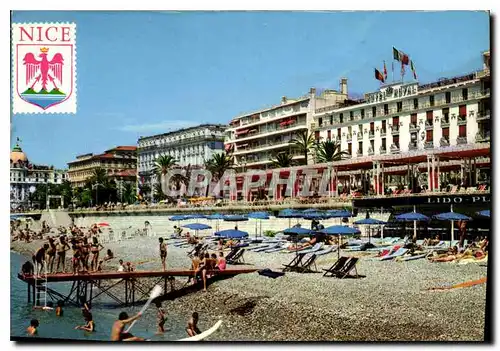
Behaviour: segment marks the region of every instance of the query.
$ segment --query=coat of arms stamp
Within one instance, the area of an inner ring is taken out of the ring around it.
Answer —
[[[77,102],[76,97],[76,25],[72,23],[13,23],[12,28],[12,50],[13,60],[12,64],[13,110],[14,114],[31,113],[67,113],[72,114],[76,113]]]

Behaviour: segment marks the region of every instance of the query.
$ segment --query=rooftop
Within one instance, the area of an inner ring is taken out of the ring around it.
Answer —
[[[177,130],[155,135],[149,136],[140,136],[138,141],[150,139],[154,139],[159,137],[175,135],[178,134],[205,128],[213,129],[217,129],[221,128],[225,129],[229,126],[222,124],[203,124],[195,126],[179,129]]]

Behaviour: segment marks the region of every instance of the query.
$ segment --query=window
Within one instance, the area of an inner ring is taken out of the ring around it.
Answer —
[[[413,103],[414,109],[418,109],[419,106],[418,99],[419,98],[415,98],[413,101]]]
[[[463,88],[462,91],[462,96],[463,100],[468,100],[468,88]]]
[[[339,140],[341,137],[341,128],[338,128],[337,131],[337,135]]]
[[[426,113],[426,117],[427,121],[431,123],[432,125],[433,115],[433,111],[427,111]]]
[[[330,140],[331,140],[331,130],[328,130],[327,133],[327,139]]]
[[[352,126],[349,126],[348,129],[348,134],[351,135],[352,133]]]
[[[384,113],[386,116],[389,112],[388,104],[384,104]]]
[[[381,140],[382,144],[381,146],[382,150],[386,150],[386,138],[382,138]]]
[[[376,117],[377,113],[376,112],[376,106],[373,106],[372,109],[372,117]]]
[[[352,143],[348,143],[348,154],[351,155],[352,155]]]
[[[354,118],[353,111],[350,111],[350,120],[353,120]]]
[[[392,120],[392,123],[393,127],[399,126],[399,116],[394,116]]]
[[[434,100],[434,95],[430,95],[429,98],[430,106],[434,106],[435,101]]]
[[[361,154],[363,153],[363,144],[364,143],[360,142],[358,144],[358,153]]]
[[[399,136],[394,136],[393,139],[393,143],[395,146],[399,148]]]
[[[433,138],[433,130],[427,130],[426,135],[426,141],[428,142],[432,142]]]
[[[385,131],[386,129],[386,121],[384,121],[386,120],[382,121],[382,130]]]
[[[466,125],[460,125],[459,128],[459,137],[465,137],[467,136],[467,132]]]
[[[443,127],[442,132],[443,137],[448,138],[449,136],[449,128],[447,127],[448,128],[444,128]]]
[[[365,110],[363,109],[361,109],[361,119],[364,119],[365,115]]]
[[[449,119],[449,108],[446,108],[442,109],[443,120],[444,119],[447,123]]]
[[[315,131],[315,140],[319,140],[320,138],[320,132],[319,131]]]
[[[374,149],[374,140],[371,140],[370,143],[370,147],[373,152]]]
[[[358,125],[358,133],[361,134],[363,133],[363,125]]]
[[[343,123],[343,113],[340,113],[339,116],[340,123]]]
[[[321,117],[318,119],[319,126],[322,126],[323,121]]]
[[[411,124],[416,126],[417,124],[417,114],[415,113],[413,114],[411,114]]]
[[[374,130],[374,122],[371,122],[370,125],[370,131],[373,132]]]
[[[467,113],[466,105],[460,105],[459,108],[459,116],[462,117],[466,117]]]
[[[333,115],[330,115],[330,124],[333,124]]]
[[[397,112],[401,112],[402,110],[402,102],[397,102]]]
[[[446,92],[445,95],[445,102],[447,103],[451,103],[451,92]]]

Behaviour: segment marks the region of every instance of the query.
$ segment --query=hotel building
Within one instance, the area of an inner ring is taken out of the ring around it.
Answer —
[[[236,117],[232,119],[226,133],[225,149],[233,152],[236,169],[241,171],[254,168],[266,169],[270,167],[272,158],[276,153],[286,151],[292,153],[293,159],[300,163],[304,163],[304,155],[291,148],[291,142],[299,133],[310,130],[314,112],[318,108],[325,106],[338,106],[348,100],[347,79],[343,78],[340,83],[340,91],[332,90],[326,90],[319,94],[313,87],[306,96],[295,99],[282,97],[280,104]]]
[[[155,180],[154,174],[155,162],[160,156],[169,155],[176,159],[179,166],[184,167],[189,165],[194,168],[203,166],[205,161],[211,159],[214,154],[224,152],[224,133],[227,127],[226,125],[216,124],[204,124],[196,126],[153,136],[141,137],[138,141],[138,155],[137,170],[139,177],[139,188],[144,198],[152,198],[152,184]]]
[[[91,153],[77,156],[75,161],[68,162],[68,177],[73,187],[83,187],[88,179],[92,176],[94,170],[98,168],[104,169],[112,180],[136,183],[137,151],[137,146],[118,146],[108,150],[101,154],[95,155]]]

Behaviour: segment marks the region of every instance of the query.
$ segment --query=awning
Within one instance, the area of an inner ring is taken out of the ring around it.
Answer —
[[[249,130],[247,129],[244,129],[236,131],[236,135],[239,135],[248,133]]]
[[[234,144],[225,144],[225,151],[228,151],[232,149]]]

